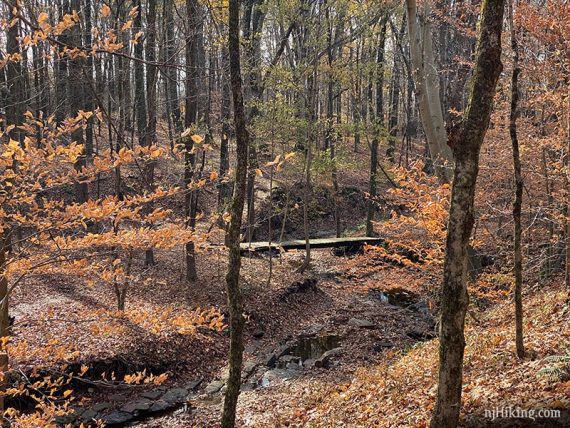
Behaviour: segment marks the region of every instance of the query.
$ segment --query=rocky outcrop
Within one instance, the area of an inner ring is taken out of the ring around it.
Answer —
[[[168,388],[158,388],[154,390],[143,392],[138,398],[130,399],[120,394],[115,394],[110,397],[111,401],[118,401],[123,403],[118,407],[109,402],[100,402],[90,407],[82,408],[77,408],[70,414],[56,418],[56,423],[60,426],[78,426],[92,423],[98,420],[102,420],[106,426],[115,427],[120,427],[135,421],[157,416],[163,413],[174,410],[188,405],[188,399],[193,390],[198,387],[201,381],[194,381],[187,384],[185,387]]]

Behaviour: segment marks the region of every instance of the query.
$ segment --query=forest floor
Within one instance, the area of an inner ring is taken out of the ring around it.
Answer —
[[[303,292],[291,292],[291,284],[305,278],[294,271],[302,259],[300,253],[290,253],[275,261],[272,283],[267,285],[267,258],[244,258],[242,279],[247,318],[245,362],[248,367],[256,366],[251,377],[258,387],[241,393],[238,415],[239,426],[339,426],[426,426],[434,397],[437,356],[437,339],[429,340],[435,331],[433,321],[415,307],[395,305],[378,298],[378,292],[404,289],[420,303],[428,305],[438,281],[437,269],[395,266],[364,254],[340,258],[326,250],[314,251],[314,260],[309,276],[317,280],[316,287]],[[92,322],[84,317],[97,306],[113,310],[113,292],[94,287],[76,288],[45,277],[43,282],[32,281],[17,294],[12,314],[16,317],[14,333],[32,343],[45,344],[53,340],[53,359],[65,358],[66,352],[79,352],[75,357],[87,362],[123,360],[135,367],[149,367],[168,373],[167,386],[183,385],[196,380],[202,381],[184,409],[138,423],[148,427],[217,427],[223,395],[220,391],[207,395],[204,391],[210,381],[224,378],[227,334],[199,329],[198,334],[168,333],[148,327],[148,318],[131,317],[121,330],[112,329],[93,340],[93,330],[85,325],[102,327],[95,313]],[[537,422],[506,420],[494,425],[484,418],[484,410],[510,406],[532,409],[570,409],[570,382],[553,382],[536,374],[545,365],[544,356],[562,353],[570,334],[570,314],[560,280],[535,287],[525,295],[525,334],[528,356],[520,361],[514,355],[514,334],[510,298],[506,296],[483,311],[472,308],[467,323],[463,420],[466,426],[568,426],[568,413],[563,413],[563,419]],[[200,282],[182,285],[181,253],[157,253],[158,264],[151,270],[156,283],[133,287],[129,292],[128,307],[157,312],[168,306],[184,313],[197,307],[224,307],[223,259],[218,257],[219,269],[213,269],[213,256],[199,258]],[[267,356],[284,344],[313,333],[338,336],[340,352],[334,355],[328,367],[305,369],[288,379],[272,379],[269,385],[261,386]],[[109,389],[90,388],[79,393],[84,406],[108,400]],[[117,408],[125,401],[140,394],[140,388],[111,389],[116,397],[111,404]],[[49,315],[36,322],[26,321],[41,311]],[[37,363],[30,352],[28,364]],[[65,341],[55,341],[64,332]]]
[[[327,305],[329,310],[322,311],[316,308],[324,303],[309,296],[302,297],[293,308],[280,307],[281,314],[288,313],[298,322],[281,324],[291,333],[303,331],[303,327],[315,322],[323,322],[329,331],[340,332],[342,352],[331,368],[305,371],[301,375],[267,387],[243,392],[239,397],[238,426],[265,427],[295,426],[300,427],[424,427],[428,425],[436,391],[437,339],[426,341],[411,340],[406,334],[418,324],[409,310],[398,311],[388,305],[366,305],[365,287],[329,282],[320,286],[336,305]],[[513,309],[509,297],[484,312],[472,308],[467,322],[464,391],[464,405],[462,409],[462,427],[570,427],[570,382],[556,382],[538,374],[540,369],[549,365],[544,358],[550,355],[561,355],[570,336],[570,310],[565,302],[566,293],[558,279],[534,289],[525,294],[525,334],[527,357],[517,360],[514,347]],[[191,412],[174,414],[147,422],[146,427],[216,426],[221,411],[222,395],[213,398],[198,396],[191,401]],[[422,282],[421,273],[391,267],[377,271],[371,277],[378,284],[406,284],[414,289]],[[553,409],[562,411],[559,418],[500,418],[493,420],[485,415],[485,411],[501,409],[525,409],[530,410]],[[371,330],[342,326],[344,320],[350,315],[365,316],[376,324]],[[246,352],[246,359],[255,358],[255,352]],[[296,317],[303,309],[302,321]],[[385,342],[393,345],[384,348]],[[251,338],[247,348],[251,349]]]
[[[246,319],[244,360],[247,374],[238,409],[238,426],[265,427],[295,426],[336,427],[426,427],[435,396],[437,353],[435,296],[440,284],[441,265],[402,265],[368,252],[339,256],[326,249],[313,251],[310,269],[303,274],[297,272],[305,254],[293,251],[273,258],[273,275],[268,281],[269,256],[243,257],[241,282]],[[198,280],[191,284],[184,279],[184,253],[180,251],[156,251],[156,265],[145,269],[142,257],[137,257],[133,268],[142,279],[128,289],[125,314],[118,314],[112,286],[89,285],[85,279],[51,275],[29,276],[15,292],[11,304],[13,342],[24,351],[10,363],[25,372],[64,363],[76,363],[98,368],[108,379],[142,371],[169,375],[161,389],[193,385],[186,406],[136,423],[145,427],[217,427],[222,405],[228,341],[227,325],[219,332],[216,311],[226,316],[225,274],[226,264],[222,231],[214,228],[208,239],[213,245],[202,248],[197,256]],[[510,288],[503,262],[499,260],[471,284],[472,303],[467,321],[463,419],[465,426],[538,426],[546,427],[569,426],[570,382],[554,382],[536,374],[546,365],[545,356],[562,354],[570,336],[570,312],[559,277],[527,288],[524,298],[527,357],[518,360],[514,353],[514,330]],[[348,235],[361,235],[365,204],[361,194],[366,188],[366,174],[354,166],[366,164],[366,154],[349,155],[341,182],[343,227]],[[97,382],[77,383],[75,390],[77,404],[87,408],[103,403],[107,404],[95,416],[104,418],[154,386],[120,386]],[[273,368],[285,346],[290,350],[306,339],[333,338],[333,344],[325,349],[326,361],[313,354],[300,369]],[[497,420],[494,424],[484,417],[485,410],[510,406],[531,409],[563,409],[562,417],[555,420]],[[333,231],[331,196],[324,191],[316,192],[311,234],[315,236]],[[296,189],[297,164],[282,175],[278,184]],[[201,202],[204,218],[213,213],[216,205],[214,194],[205,193]],[[292,225],[285,236],[299,237],[300,210],[289,214]],[[202,327],[187,326],[183,320],[196,318],[196,308],[201,308]],[[263,240],[267,221],[262,214],[257,238]],[[259,180],[259,191],[267,196],[269,185],[266,178]],[[180,175],[175,170],[157,172],[165,177]],[[182,200],[172,202],[169,208],[181,211]],[[325,189],[328,176],[318,178]]]

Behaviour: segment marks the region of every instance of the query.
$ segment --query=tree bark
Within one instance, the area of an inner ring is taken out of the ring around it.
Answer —
[[[387,15],[385,15],[382,20],[377,53],[376,99],[376,105],[374,129],[375,134],[371,143],[370,169],[369,190],[369,194],[367,203],[366,236],[373,236],[373,224],[375,209],[376,211],[375,199],[377,192],[378,149],[381,136],[384,126],[384,112],[383,105],[384,99],[383,92],[384,64],[384,55],[387,24]]]
[[[165,42],[166,58],[167,67],[166,68],[166,90],[167,106],[175,134],[178,135],[182,132],[181,111],[179,102],[177,74],[176,67],[174,67],[174,62],[176,55],[175,26],[173,6],[174,0],[164,0],[164,17],[166,38]]]
[[[335,58],[335,49],[332,47],[336,44],[339,34],[342,31],[343,15],[338,16],[339,24],[335,27],[333,24],[330,11],[330,6],[327,5],[325,0],[326,14],[326,18],[328,27],[327,32],[327,60],[329,69],[327,79],[327,98],[326,102],[327,124],[325,139],[325,149],[329,149],[332,168],[331,175],[333,187],[334,203],[334,213],[336,237],[340,237],[342,232],[340,216],[340,193],[338,177],[338,172],[336,156],[336,132],[334,126],[334,105],[335,95],[334,90],[336,86],[333,67]],[[340,90],[337,96],[340,97]]]
[[[142,38],[139,39],[134,47],[134,56],[140,61],[135,61],[134,65],[135,91],[134,98],[135,96],[134,105],[136,110],[135,115],[138,135],[139,145],[144,146],[146,141],[147,127],[147,111],[145,87],[144,66],[142,61],[144,58],[144,46]],[[134,33],[142,31],[143,27],[142,20],[142,4],[141,0],[136,0],[134,5],[138,8],[137,13],[134,18]]]
[[[146,78],[147,105],[148,121],[146,127],[145,146],[150,146],[156,143],[157,137],[157,86],[158,70],[156,66],[150,64],[156,61],[156,0],[148,0],[146,52],[147,69]],[[150,191],[154,191],[154,179],[155,161],[151,160],[144,164],[144,187]],[[147,249],[145,253],[145,266],[151,266],[155,264],[154,253],[153,249]],[[147,209],[152,210],[152,203]]]
[[[8,335],[9,319],[8,312],[9,308],[8,301],[8,279],[6,275],[7,257],[7,251],[8,235],[6,230],[0,231],[0,305],[0,339]],[[8,369],[8,365],[9,359],[6,351],[2,350],[0,353],[0,371],[5,374]],[[0,381],[0,412],[5,412],[4,394],[7,384],[5,378]]]
[[[464,323],[469,299],[466,285],[467,273],[467,249],[474,222],[474,202],[476,182],[479,166],[479,154],[490,119],[497,81],[502,70],[501,55],[501,34],[505,0],[485,0],[482,2],[481,19],[476,54],[476,61],[468,105],[458,138],[450,141],[454,154],[455,164],[446,245],[446,253],[444,265],[444,279],[441,294],[441,310],[438,389],[436,403],[431,423],[431,428],[454,428],[458,426],[461,403],[462,377],[462,367],[465,343],[464,332]]]
[[[55,90],[55,117],[58,124],[62,123],[68,110],[67,84],[68,78],[68,60],[65,56],[61,56],[62,52],[62,48],[58,47],[56,59],[58,65],[54,65],[56,85]],[[58,17],[61,21],[69,8],[69,0],[64,0],[63,3],[58,4]],[[57,40],[67,45],[69,41],[67,32],[64,32],[58,36]]]
[[[7,104],[5,108],[6,119],[6,123],[4,127],[14,125],[14,128],[9,132],[9,137],[14,140],[23,143],[23,134],[18,127],[23,124],[23,115],[25,107],[22,102],[25,98],[23,95],[24,90],[23,73],[21,61],[8,61],[6,65],[6,80],[8,92],[7,100]],[[16,20],[9,28],[7,32],[6,45],[6,53],[13,55],[21,54],[20,44],[18,39],[20,35],[20,20]],[[13,19],[12,10],[9,10],[7,16],[8,23]],[[19,6],[16,6],[17,10],[19,10]]]
[[[222,127],[221,132],[220,153],[219,176],[221,180],[219,187],[218,202],[218,210],[223,211],[231,195],[231,184],[223,179],[229,170],[229,138],[231,130],[230,124],[231,114],[231,94],[229,70],[229,55],[227,47],[222,47],[222,70],[221,74],[222,84],[221,117]]]
[[[515,184],[515,196],[513,206],[514,236],[514,273],[515,279],[514,292],[515,314],[515,331],[516,353],[519,358],[523,358],[525,354],[523,336],[523,314],[522,291],[523,280],[522,271],[522,253],[521,244],[522,234],[521,219],[523,188],[524,184],[522,176],[519,145],[517,131],[518,101],[519,97],[518,80],[521,70],[519,63],[518,43],[514,26],[513,17],[513,13],[514,2],[511,1],[509,9],[509,19],[511,34],[511,46],[513,53],[513,69],[511,81],[511,101],[509,129],[513,153],[513,164]]]
[[[420,20],[421,24],[419,26],[416,0],[407,0],[408,32],[416,96],[418,101],[420,116],[436,174],[442,182],[447,182],[451,179],[450,168],[444,165],[453,161],[452,151],[447,144],[447,137],[441,107],[439,88],[439,79],[437,75],[433,54],[433,45],[430,25],[426,10]],[[427,1],[424,8],[428,8]]]
[[[229,251],[228,271],[226,277],[226,287],[230,317],[230,333],[229,374],[221,423],[222,428],[233,428],[235,424],[237,402],[240,390],[243,355],[243,331],[244,325],[242,299],[239,283],[239,277],[241,265],[240,246],[240,234],[246,189],[249,140],[249,136],[247,131],[242,89],[240,57],[239,14],[239,0],[229,0],[229,41],[228,45],[230,65],[231,85],[234,110],[234,122],[236,137],[237,164],[236,168],[234,192],[230,208],[230,219],[226,241]]]
[[[185,151],[184,182],[186,186],[191,185],[194,178],[195,162],[194,145],[190,135],[196,131],[198,116],[198,76],[197,65],[198,49],[197,30],[200,18],[198,15],[199,8],[196,0],[186,0],[186,10],[189,23],[186,44],[186,93],[185,128],[192,130],[184,141]],[[189,241],[185,246],[186,254],[186,279],[193,283],[197,278],[195,246],[193,241]],[[196,218],[195,190],[188,190],[185,199],[185,214],[188,227],[194,229]]]
[[[255,103],[261,98],[263,89],[261,82],[261,34],[265,19],[265,13],[262,7],[264,0],[249,0],[245,3],[244,18],[242,24],[242,28],[243,36],[247,49],[245,49],[245,60],[248,65],[249,70],[246,74],[246,79],[245,92],[249,103],[251,103],[247,117],[248,122],[251,123],[259,114],[259,109]],[[257,143],[255,135],[251,135],[250,140],[248,174],[247,189],[247,238],[249,243],[255,239],[256,226],[255,223],[255,188],[256,170],[259,165],[257,149]]]
[[[94,145],[94,121],[92,116],[91,118],[87,119],[87,124],[85,132],[85,153],[87,162],[91,163],[93,159]],[[84,30],[85,46],[90,47],[92,44],[92,0],[85,0],[85,32]],[[89,87],[93,88],[94,81],[93,76],[93,69],[94,63],[92,55],[88,55],[85,61],[84,74],[85,77],[88,81]],[[95,107],[95,98],[91,90],[85,93],[84,110],[91,113]]]
[[[83,64],[84,60],[78,57],[69,60],[69,75],[68,86],[70,105],[70,116],[73,117],[77,116],[78,112],[84,108],[82,100],[83,86]],[[83,145],[82,151],[78,159],[75,164],[75,169],[80,173],[86,165],[86,157],[85,142],[83,128],[79,127],[72,135],[72,140],[79,145]],[[88,184],[82,180],[81,174],[75,184],[75,198],[77,203],[85,203],[88,199]],[[81,46],[81,37],[79,23],[77,23],[71,30],[71,45],[76,46]],[[75,10],[79,13],[81,9],[81,0],[72,0],[70,6],[70,13]]]
[[[570,164],[570,92],[567,96],[568,104],[566,111],[566,123],[567,153],[566,152],[567,162],[566,169],[567,179],[566,188],[567,186],[566,204],[567,208],[566,212],[565,229],[565,285],[567,292],[567,302],[570,303],[570,217],[570,170],[569,172]]]
[[[389,135],[388,146],[386,156],[389,162],[394,163],[395,159],[396,140],[398,136],[398,123],[400,99],[400,84],[401,66],[396,49],[394,49],[394,61],[392,69],[392,76],[390,90],[390,106],[388,128]],[[404,13],[402,20],[399,34],[393,34],[395,42],[399,38],[401,33],[403,33],[406,23],[406,16]]]

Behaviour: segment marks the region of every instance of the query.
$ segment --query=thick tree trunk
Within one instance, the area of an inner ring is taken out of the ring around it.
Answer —
[[[438,390],[436,403],[431,424],[431,428],[454,428],[458,426],[461,405],[462,369],[465,343],[464,332],[464,324],[468,303],[468,294],[466,285],[467,273],[467,249],[474,222],[474,198],[479,165],[479,154],[490,119],[497,81],[502,70],[501,58],[501,35],[505,0],[484,0],[482,4],[481,20],[476,55],[476,61],[468,105],[463,124],[458,136],[449,142],[454,151],[455,165],[446,246],[446,253],[444,265],[444,279],[441,294],[441,311]]]
[[[418,25],[417,5],[415,0],[407,0],[407,11],[408,17],[407,22],[413,73],[421,120],[429,149],[435,168],[436,173],[440,180],[446,182],[451,179],[450,168],[444,165],[453,161],[451,149],[447,146],[447,137],[441,107],[439,88],[439,78],[436,71],[433,53],[433,46],[430,21],[426,10],[420,20],[421,25]],[[428,8],[427,1],[424,8]]]
[[[523,276],[522,275],[522,253],[521,244],[522,234],[521,219],[523,188],[524,184],[522,176],[519,146],[517,131],[518,101],[519,97],[518,80],[521,70],[519,63],[518,45],[513,20],[513,8],[514,2],[511,1],[509,12],[509,21],[511,29],[511,46],[513,53],[513,69],[511,83],[511,103],[509,128],[513,154],[513,162],[515,185],[515,197],[513,205],[514,237],[514,273],[515,279],[514,292],[515,314],[515,328],[516,350],[518,358],[523,358],[525,353],[524,349],[523,332],[523,314],[522,291]]]
[[[244,325],[242,299],[239,283],[239,277],[241,265],[240,246],[240,234],[246,190],[249,138],[247,130],[242,90],[240,58],[239,21],[239,0],[229,0],[229,51],[231,82],[234,110],[234,121],[236,137],[237,164],[236,169],[234,192],[230,209],[231,216],[225,243],[229,249],[229,258],[228,271],[226,277],[226,287],[230,317],[230,333],[229,374],[221,423],[222,428],[233,428],[235,424],[237,402],[240,390],[243,355],[243,331]]]

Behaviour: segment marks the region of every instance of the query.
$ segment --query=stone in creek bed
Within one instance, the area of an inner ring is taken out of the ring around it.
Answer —
[[[115,411],[110,414],[106,417],[104,421],[106,425],[117,425],[126,423],[131,421],[135,418],[132,414],[122,411]]]
[[[350,326],[367,329],[372,329],[376,327],[376,325],[370,321],[368,320],[355,318],[351,318],[348,322],[349,327]]]
[[[102,403],[98,403],[93,406],[92,405],[92,409],[98,412],[101,411],[108,409],[109,409],[112,407],[110,403],[104,402],[100,402]]]
[[[92,409],[87,409],[81,413],[80,418],[81,419],[85,421],[91,421],[95,419],[99,419],[100,417],[97,411],[96,411]]]
[[[148,399],[140,399],[142,400],[138,400],[131,402],[127,403],[121,407],[121,410],[128,413],[132,413],[149,410],[148,409],[152,406],[153,403],[154,402]]]
[[[333,357],[337,357],[338,356],[342,353],[342,349],[340,348],[334,348],[324,353],[320,358],[315,361],[315,367],[321,367],[325,368],[329,367],[330,362]]]
[[[153,390],[151,391],[147,391],[141,394],[141,397],[146,398],[151,400],[155,400],[157,399],[164,394],[164,391],[162,390]]]
[[[165,411],[171,408],[172,408],[172,404],[167,402],[163,400],[157,400],[159,401],[155,401],[149,410],[152,413],[157,413]]]
[[[162,400],[173,403],[178,403],[182,402],[186,400],[188,394],[188,390],[184,388],[173,388],[169,390],[162,396]]]
[[[208,394],[213,394],[221,390],[224,385],[224,382],[220,380],[214,380],[207,385],[205,389],[205,393]]]

